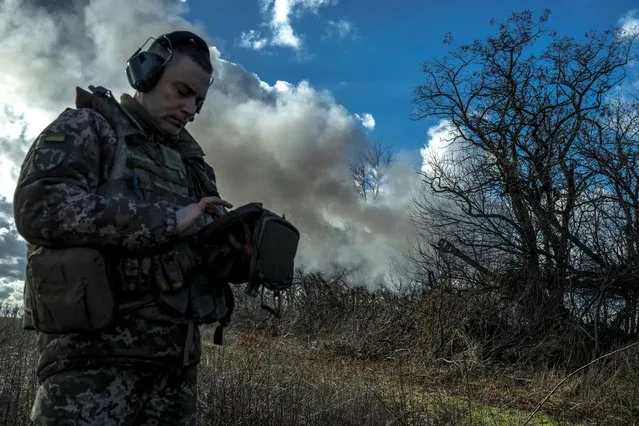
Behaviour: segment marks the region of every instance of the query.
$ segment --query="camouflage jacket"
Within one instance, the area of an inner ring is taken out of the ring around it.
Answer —
[[[14,197],[14,214],[17,229],[31,247],[40,246],[83,246],[97,248],[106,253],[126,253],[134,257],[169,247],[176,239],[176,204],[159,200],[107,196],[99,189],[109,179],[116,157],[118,139],[114,129],[103,115],[91,108],[79,107],[66,110],[44,129],[30,148],[23,163]],[[118,315],[113,328],[89,335],[77,333],[59,335],[39,333],[38,342],[40,353],[38,372],[41,379],[63,369],[109,364],[116,365],[180,366],[198,364],[200,355],[200,339],[198,327],[191,321],[155,321],[147,317],[130,314]],[[201,160],[201,166],[216,188],[214,170]],[[216,191],[200,195],[220,195]],[[198,197],[191,195],[193,203]]]

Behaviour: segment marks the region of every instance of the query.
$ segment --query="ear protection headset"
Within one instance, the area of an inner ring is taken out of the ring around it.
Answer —
[[[137,49],[133,55],[128,59],[126,69],[126,76],[132,88],[139,92],[147,92],[153,89],[159,80],[168,63],[172,60],[174,54],[173,47],[186,43],[192,43],[208,57],[209,48],[207,43],[200,37],[188,31],[177,31],[160,36],[156,41],[159,45],[165,48],[168,54],[166,57],[158,53],[149,51],[142,51],[143,47],[154,37],[149,37],[141,47]],[[196,114],[200,112],[203,101],[196,106]],[[214,80],[211,76],[210,84]]]

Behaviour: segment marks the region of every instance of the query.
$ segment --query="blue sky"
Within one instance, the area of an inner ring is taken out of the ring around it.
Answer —
[[[388,2],[356,0],[244,0],[217,2],[202,0],[188,0],[186,18],[204,26],[225,59],[238,63],[271,85],[280,79],[296,84],[305,79],[315,88],[327,90],[352,113],[371,113],[376,123],[371,136],[389,143],[395,151],[417,151],[427,140],[426,130],[433,122],[415,121],[410,118],[412,90],[421,82],[420,62],[445,54],[448,48],[441,43],[445,33],[452,32],[456,44],[486,37],[494,31],[489,22],[493,17],[500,22],[513,12],[528,9],[540,14],[545,7],[552,11],[549,26],[564,34],[579,37],[591,29],[603,29],[614,24],[639,5],[631,0],[604,1],[600,0],[512,1],[468,1],[444,2],[403,0],[392,3]],[[272,24],[276,10],[288,17],[289,28],[299,40],[298,47],[292,43],[268,44],[274,37]],[[264,39],[266,44],[257,50],[242,43],[243,39],[254,43]]]

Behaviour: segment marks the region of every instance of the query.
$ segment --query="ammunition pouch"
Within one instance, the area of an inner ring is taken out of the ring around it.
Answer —
[[[190,278],[194,263],[196,262],[195,253],[191,249],[187,241],[181,241],[176,244],[167,252],[153,257],[153,264],[155,285],[161,294],[166,293],[173,293],[183,288]]]
[[[121,283],[121,293],[124,295],[134,292],[138,293],[150,291],[150,281],[153,264],[151,257],[126,257],[120,259],[117,265],[117,268]]]
[[[181,241],[176,244],[167,252],[153,256],[152,261],[152,292],[159,306],[166,312],[172,315],[185,316],[189,308],[189,284],[191,280],[191,274],[195,260],[193,252],[186,241]]]
[[[66,333],[100,331],[108,327],[113,321],[115,310],[115,298],[106,261],[102,253],[94,249],[77,247],[65,248],[52,248],[38,247],[28,256],[27,275],[25,282],[25,302],[30,310],[33,327],[41,332],[60,334]]]

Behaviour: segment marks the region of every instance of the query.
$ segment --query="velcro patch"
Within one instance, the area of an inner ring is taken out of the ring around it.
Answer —
[[[53,145],[60,145],[66,141],[67,135],[63,133],[46,133],[40,135],[37,140],[36,145],[36,149],[40,149],[46,147],[50,147]]]
[[[45,134],[43,137],[43,141],[46,142],[63,142],[67,139],[65,134],[56,133],[52,133],[50,134]]]

